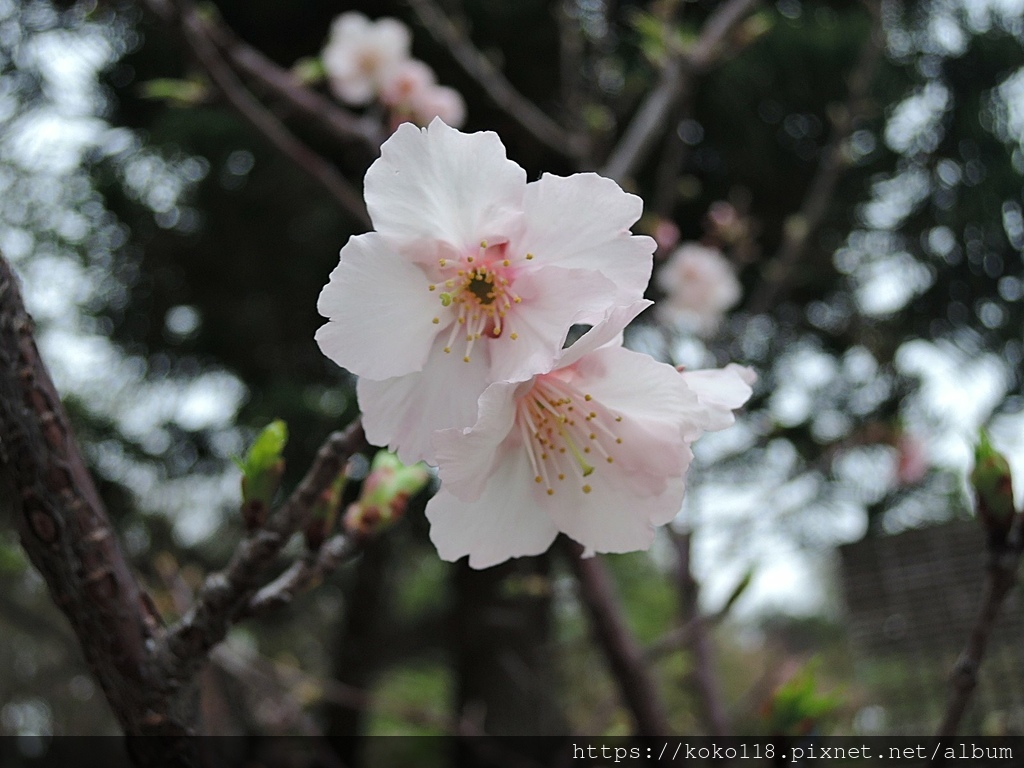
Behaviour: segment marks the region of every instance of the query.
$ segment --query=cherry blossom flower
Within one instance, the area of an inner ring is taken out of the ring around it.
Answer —
[[[330,320],[315,336],[323,353],[361,378],[356,388],[367,435],[373,443],[390,446],[406,464],[422,459],[434,464],[431,434],[438,429],[469,426],[476,419],[478,397],[492,381],[522,381],[551,366],[574,323],[595,323],[609,307],[629,305],[641,297],[652,268],[653,240],[629,232],[643,209],[640,199],[621,190],[613,181],[591,173],[562,177],[547,174],[528,184],[524,170],[506,157],[502,143],[494,132],[464,134],[435,119],[426,130],[404,123],[384,145],[365,177],[365,198],[376,231],[350,238],[318,301],[318,311]]]
[[[666,298],[658,307],[664,319],[686,326],[698,333],[711,333],[717,328],[724,313],[738,302],[741,296],[741,287],[730,264],[718,250],[691,242],[683,245],[675,251],[658,274],[658,286],[666,292]]]
[[[621,346],[621,329],[650,302],[639,302],[630,307],[612,310],[604,321],[566,349],[550,370],[521,383],[495,382],[480,396],[478,421],[470,428],[443,430],[435,436],[442,488],[426,507],[433,540],[442,558],[453,561],[468,554],[471,567],[484,568],[512,557],[538,554],[545,551],[560,531],[584,545],[588,554],[646,549],[653,540],[655,527],[671,521],[681,508],[687,471],[692,458],[690,444],[704,432],[732,424],[732,411],[750,398],[749,371],[738,366],[682,375],[672,367]]]
[[[354,105],[369,104],[378,94],[386,75],[409,57],[411,38],[408,28],[401,22],[392,18],[383,18],[372,21],[359,12],[347,12],[334,19],[328,41],[322,53],[322,61],[331,88],[341,100]]]

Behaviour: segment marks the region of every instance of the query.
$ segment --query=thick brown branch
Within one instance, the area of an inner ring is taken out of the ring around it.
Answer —
[[[33,325],[24,308],[15,276],[9,264],[0,256],[0,471],[5,485],[14,491],[13,501],[24,549],[47,583],[52,599],[68,618],[92,670],[123,729],[130,736],[184,736],[192,723],[188,713],[170,713],[170,703],[159,694],[148,650],[158,625],[147,598],[123,555],[105,509],[97,493],[51,379],[39,355],[33,336]],[[182,763],[188,762],[182,754],[172,750]],[[163,758],[171,762],[170,751]]]
[[[601,560],[596,557],[582,558],[582,547],[575,543],[566,542],[564,549],[578,582],[580,597],[590,615],[593,631],[606,657],[623,699],[635,718],[638,736],[667,736],[671,734],[667,712],[656,684],[645,664],[642,650],[630,631],[621,612],[610,576]]]
[[[858,61],[848,79],[848,94],[845,104],[834,113],[832,134],[828,143],[822,152],[817,169],[798,212],[788,218],[779,249],[765,267],[763,281],[748,303],[749,310],[755,314],[767,311],[782,297],[792,276],[806,254],[810,238],[819,228],[831,204],[840,179],[847,166],[847,143],[858,118],[866,112],[870,89],[883,54],[884,42],[880,9],[876,3],[868,1],[867,6],[872,15],[873,24]]]
[[[570,135],[531,101],[521,94],[490,61],[451,21],[432,0],[407,0],[418,20],[438,42],[444,45],[462,69],[480,85],[491,101],[543,145],[561,155],[577,159],[582,153],[582,138]]]
[[[333,165],[302,142],[250,93],[221,54],[209,33],[208,26],[188,0],[174,0],[169,4],[160,0],[144,0],[147,6],[163,20],[178,20],[182,38],[213,83],[231,106],[279,151],[323,187],[345,212],[367,229],[372,227],[365,205],[356,189]],[[169,13],[169,6],[175,13]]]
[[[669,115],[691,87],[693,77],[707,71],[719,59],[726,37],[747,15],[759,0],[728,0],[717,7],[705,23],[697,41],[688,53],[671,56],[665,66],[658,84],[642,103],[605,165],[602,174],[621,182],[636,171],[646,158],[655,140],[666,127]]]
[[[208,651],[223,639],[231,625],[245,614],[262,583],[265,572],[293,534],[301,528],[319,496],[336,478],[350,457],[368,446],[361,425],[358,421],[344,431],[332,434],[320,449],[313,464],[300,484],[264,527],[251,533],[239,546],[225,569],[208,577],[200,591],[192,608],[169,630],[157,649],[157,662],[166,685],[173,687],[191,679],[204,663]]]

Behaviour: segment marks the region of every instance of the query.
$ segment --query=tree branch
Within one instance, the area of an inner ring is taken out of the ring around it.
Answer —
[[[788,282],[805,255],[810,238],[819,228],[830,206],[842,174],[849,165],[846,156],[846,145],[858,118],[866,112],[869,91],[883,54],[884,42],[882,27],[881,10],[875,2],[865,2],[872,16],[872,28],[862,49],[857,63],[848,78],[848,95],[845,104],[834,114],[832,136],[823,151],[817,169],[798,212],[788,218],[784,228],[782,244],[764,269],[764,279],[748,303],[748,310],[754,314],[765,312],[773,306],[785,292]]]
[[[692,533],[671,531],[671,538],[676,548],[679,560],[678,573],[683,615],[689,630],[686,639],[692,658],[693,667],[690,673],[690,678],[697,693],[698,703],[710,735],[716,737],[722,737],[729,734],[728,720],[714,668],[714,656],[707,630],[707,621],[701,613],[699,602],[700,586],[693,573],[691,565],[691,553]]]
[[[952,687],[945,712],[936,732],[936,736],[941,738],[954,737],[978,682],[978,674],[999,614],[1006,597],[1016,584],[1024,539],[1022,539],[1021,522],[1018,518],[1007,542],[993,546],[990,542],[989,549],[989,562],[981,607],[977,618],[963,650],[954,667],[951,683]]]
[[[611,578],[602,561],[596,557],[582,558],[582,546],[563,539],[563,548],[578,582],[580,597],[590,615],[593,631],[605,654],[624,701],[634,717],[638,734],[646,737],[671,735],[667,711],[654,681],[645,665],[641,648],[631,633],[619,608]]]
[[[327,540],[314,552],[308,552],[303,559],[294,563],[274,581],[261,588],[251,599],[245,609],[245,616],[259,616],[271,610],[291,604],[298,595],[319,583],[328,575],[359,550],[360,542],[348,535],[338,534]]]
[[[264,527],[249,534],[239,546],[225,569],[207,577],[192,607],[167,633],[156,650],[156,663],[162,674],[162,682],[172,688],[192,678],[205,662],[207,652],[224,638],[231,625],[245,614],[258,590],[266,568],[281,551],[291,536],[302,527],[313,505],[324,490],[329,487],[350,457],[368,446],[360,423],[356,422],[344,431],[333,433],[321,447],[313,464],[300,484]],[[282,600],[287,589],[296,589],[301,580],[293,581],[291,577],[272,589],[255,606],[261,610]],[[344,548],[339,557],[350,552]]]
[[[133,741],[137,760],[147,764],[189,764],[192,758],[182,743],[192,721],[187,702],[171,701],[160,694],[148,651],[160,622],[125,558],[88,471],[55,388],[34,341],[33,324],[24,307],[15,275],[6,260],[0,255],[0,471],[4,484],[13,490],[13,504],[24,549],[45,580],[53,600],[69,620],[90,667],[127,736],[147,738]]]
[[[372,224],[361,196],[333,165],[302,142],[250,93],[225,60],[212,39],[205,23],[188,0],[171,0],[170,5],[162,0],[144,0],[147,6],[163,20],[176,19],[183,39],[198,62],[231,106],[279,151],[321,185],[342,209],[366,229],[372,228]],[[168,8],[173,9],[173,16],[169,16]]]
[[[357,143],[363,145],[374,157],[378,155],[380,146],[387,136],[379,122],[367,117],[359,117],[338,106],[334,101],[307,87],[290,71],[280,66],[260,51],[244,42],[227,26],[205,17],[198,20],[206,29],[207,36],[213,40],[237,71],[251,78],[269,92],[286,103],[305,118],[323,128],[342,144]]]
[[[725,38],[747,15],[759,0],[728,0],[718,6],[706,21],[697,41],[688,53],[678,53],[669,57],[658,84],[650,93],[636,112],[632,121],[613,150],[601,173],[621,183],[638,169],[647,156],[654,142],[665,127],[669,116],[675,106],[691,87],[693,78],[709,69],[716,63],[722,51]]]
[[[521,94],[490,61],[452,22],[432,0],[406,0],[420,22],[437,42],[445,46],[455,60],[469,76],[477,82],[494,104],[548,149],[575,160],[582,156],[584,149],[583,137],[569,134],[531,101]]]

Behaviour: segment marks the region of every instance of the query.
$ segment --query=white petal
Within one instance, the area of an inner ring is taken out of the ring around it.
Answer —
[[[572,325],[607,307],[615,288],[609,280],[596,272],[549,267],[530,274],[522,274],[515,280],[514,289],[523,301],[512,309],[506,319],[506,328],[501,337],[489,340],[492,364],[491,375],[493,380],[523,380],[535,374],[552,370]],[[514,331],[516,339],[510,337]]]
[[[331,321],[317,330],[316,339],[323,353],[339,365],[358,375],[376,379],[383,379],[420,370],[424,365],[435,337],[442,328],[431,321],[441,310],[437,296],[427,290],[428,280],[420,268],[393,252],[375,232],[352,237],[341,251],[341,260],[318,298],[317,310]]]
[[[568,268],[599,270],[616,284],[617,291],[613,304],[630,303],[641,298],[648,283],[653,265],[654,240],[645,236],[630,236],[629,227],[638,220],[642,212],[642,199],[625,192],[612,180],[590,173],[564,177],[546,174],[540,180],[528,184],[523,203],[525,231],[515,244],[520,251],[534,253],[538,266],[550,264]]]
[[[443,430],[435,434],[434,441],[436,457],[440,476],[445,488],[454,495],[465,501],[473,501],[482,494],[501,454],[499,448],[512,430],[515,418],[517,394],[523,389],[531,386],[531,382],[517,384],[506,382],[496,382],[488,387],[480,397],[478,405],[478,418],[471,428]]]
[[[533,486],[532,471],[525,451],[513,451],[498,462],[481,498],[472,502],[463,502],[443,488],[427,505],[426,514],[431,524],[430,536],[443,560],[453,561],[468,554],[470,567],[485,568],[513,557],[541,554],[548,549],[558,532],[551,520],[538,506]]]
[[[514,231],[521,216],[521,203],[526,184],[525,170],[506,158],[505,148],[494,132],[464,134],[435,119],[426,130],[403,123],[381,147],[381,156],[372,164],[365,177],[365,199],[376,230],[400,246],[418,247],[425,241],[443,241],[458,249],[477,249],[481,240],[500,241]]]
[[[695,393],[705,408],[706,422],[703,431],[712,431],[724,429],[732,425],[736,421],[732,411],[742,406],[750,397],[752,393],[751,385],[756,379],[756,375],[751,369],[730,363],[726,368],[683,372],[681,376],[688,388]]]
[[[435,342],[422,371],[382,381],[360,378],[357,384],[357,394],[367,438],[373,444],[385,446],[398,453],[400,459],[407,465],[422,460],[436,465],[433,437],[436,430],[468,427],[476,421],[478,400],[489,382],[487,374],[488,366],[486,354],[474,354],[467,364],[460,355],[443,353],[446,336],[442,334]]]

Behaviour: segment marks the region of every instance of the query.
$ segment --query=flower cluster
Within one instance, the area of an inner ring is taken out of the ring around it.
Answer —
[[[317,304],[328,321],[316,335],[325,355],[359,376],[357,392],[368,439],[392,448],[406,464],[421,460],[437,465],[443,486],[427,507],[432,539],[446,560],[469,555],[471,566],[486,567],[512,557],[543,552],[562,531],[593,552],[623,552],[648,547],[656,526],[670,521],[680,509],[692,444],[703,432],[727,427],[750,394],[750,372],[739,367],[685,373],[622,347],[622,329],[651,303],[641,298],[651,275],[654,240],[629,233],[641,213],[642,202],[598,174],[549,175],[529,183],[494,133],[463,134],[435,119],[426,130],[403,124],[385,144],[365,179],[366,202],[376,230],[350,239]],[[592,326],[581,338],[565,346],[573,325]]]
[[[390,17],[372,21],[359,12],[347,12],[334,19],[328,41],[322,53],[322,61],[331,89],[340,100],[355,106],[363,106],[378,101],[387,108],[393,127],[407,120],[422,126],[439,117],[448,125],[459,126],[465,121],[465,102],[456,90],[438,84],[433,70],[426,64],[410,57],[411,36],[408,28],[401,22]]]

